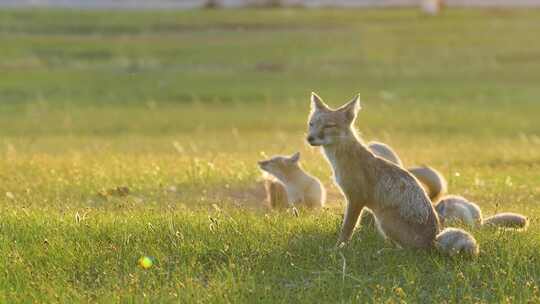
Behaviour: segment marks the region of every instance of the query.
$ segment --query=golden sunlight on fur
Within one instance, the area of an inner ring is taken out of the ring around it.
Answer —
[[[440,233],[439,220],[430,200],[418,181],[410,173],[399,166],[375,156],[357,134],[353,126],[360,107],[360,99],[358,95],[349,102],[336,110],[327,106],[317,94],[312,93],[311,100],[312,108],[308,121],[308,133],[307,140],[311,145],[320,147],[332,168],[335,181],[342,191],[347,201],[344,220],[338,241],[338,245],[349,241],[363,208],[368,207],[375,216],[378,226],[383,234],[392,241],[403,247],[424,248],[432,248],[440,241],[450,245],[439,247],[442,251],[450,254],[455,251],[467,253],[478,252],[477,243],[468,241],[474,238],[468,234],[461,234],[457,237],[448,238],[446,230]]]
[[[300,157],[300,153],[298,152],[289,157],[285,156],[276,156],[267,160],[259,161],[259,168],[271,176],[265,178],[265,185],[267,193],[267,199],[272,208],[295,207],[320,208],[324,206],[326,198],[326,193],[325,189],[319,180],[305,172],[299,163]]]

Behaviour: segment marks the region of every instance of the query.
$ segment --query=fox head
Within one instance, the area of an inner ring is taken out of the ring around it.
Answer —
[[[349,102],[335,110],[328,107],[316,93],[311,93],[311,112],[308,121],[308,132],[307,141],[312,146],[328,146],[333,145],[339,142],[339,140],[347,137],[353,134],[353,130],[352,126],[360,109],[360,99],[359,95],[355,97]]]
[[[261,169],[262,170],[274,176],[280,180],[284,181],[290,173],[299,168],[300,153],[297,152],[290,156],[275,156],[267,160],[259,161],[258,164]]]

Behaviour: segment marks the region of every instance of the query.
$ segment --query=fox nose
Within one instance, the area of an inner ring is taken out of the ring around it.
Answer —
[[[259,166],[259,167],[263,167],[267,165],[267,161],[259,161],[257,162]]]
[[[307,138],[307,140],[310,144],[311,143],[315,140],[315,137],[311,135],[310,134]]]

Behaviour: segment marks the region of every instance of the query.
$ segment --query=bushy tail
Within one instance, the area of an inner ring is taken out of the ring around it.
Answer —
[[[513,213],[500,213],[490,217],[483,219],[483,225],[488,226],[492,226],[508,228],[526,229],[529,223],[528,219],[524,215]]]
[[[470,256],[477,256],[479,253],[479,248],[477,243],[475,239],[472,235],[465,231],[461,229],[455,228],[446,228],[436,236],[435,246],[442,252],[451,256],[458,254],[462,254]]]
[[[421,183],[424,187],[428,195],[433,202],[435,202],[441,197],[447,193],[447,182],[443,175],[435,169],[431,167],[424,166],[409,168],[408,171],[416,177]]]
[[[286,194],[285,186],[280,182],[276,180],[266,179],[265,178],[264,183],[267,197],[267,201],[272,209],[284,209],[288,207],[287,192]]]
[[[404,165],[403,164],[401,160],[395,151],[389,146],[383,143],[375,141],[372,141],[368,143],[368,145],[369,149],[377,156],[395,164],[396,165],[401,167]]]

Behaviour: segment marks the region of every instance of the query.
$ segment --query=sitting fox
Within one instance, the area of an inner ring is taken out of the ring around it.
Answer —
[[[513,213],[500,213],[487,218],[483,218],[481,210],[478,205],[460,196],[451,195],[443,198],[435,207],[440,219],[443,224],[452,221],[460,221],[470,226],[492,226],[508,228],[513,228],[526,229],[528,225],[528,220],[524,215]]]
[[[406,169],[418,179],[430,198],[432,202],[437,202],[447,191],[447,182],[440,172],[433,168],[426,166],[419,166]],[[389,146],[380,142],[373,141],[368,143],[368,147],[375,155],[387,160],[403,168],[403,163],[395,151]]]
[[[285,156],[276,156],[269,159],[258,162],[260,169],[272,176],[272,178],[267,178],[265,182],[267,193],[271,207],[278,208],[300,206],[311,208],[320,208],[324,206],[326,197],[326,193],[324,188],[319,180],[305,172],[301,167],[299,163],[300,157],[300,153],[298,152],[289,157]]]
[[[367,207],[374,213],[380,233],[400,246],[418,248],[438,248],[446,254],[464,253],[477,256],[479,250],[475,239],[468,233],[460,229],[451,228],[440,231],[439,218],[429,198],[417,180],[410,173],[399,166],[375,156],[357,134],[353,126],[360,106],[359,96],[336,110],[330,108],[313,92],[311,98],[312,109],[308,121],[308,133],[307,140],[310,145],[321,147],[332,168],[335,181],[348,201],[339,239],[338,246],[349,241],[363,208]]]

